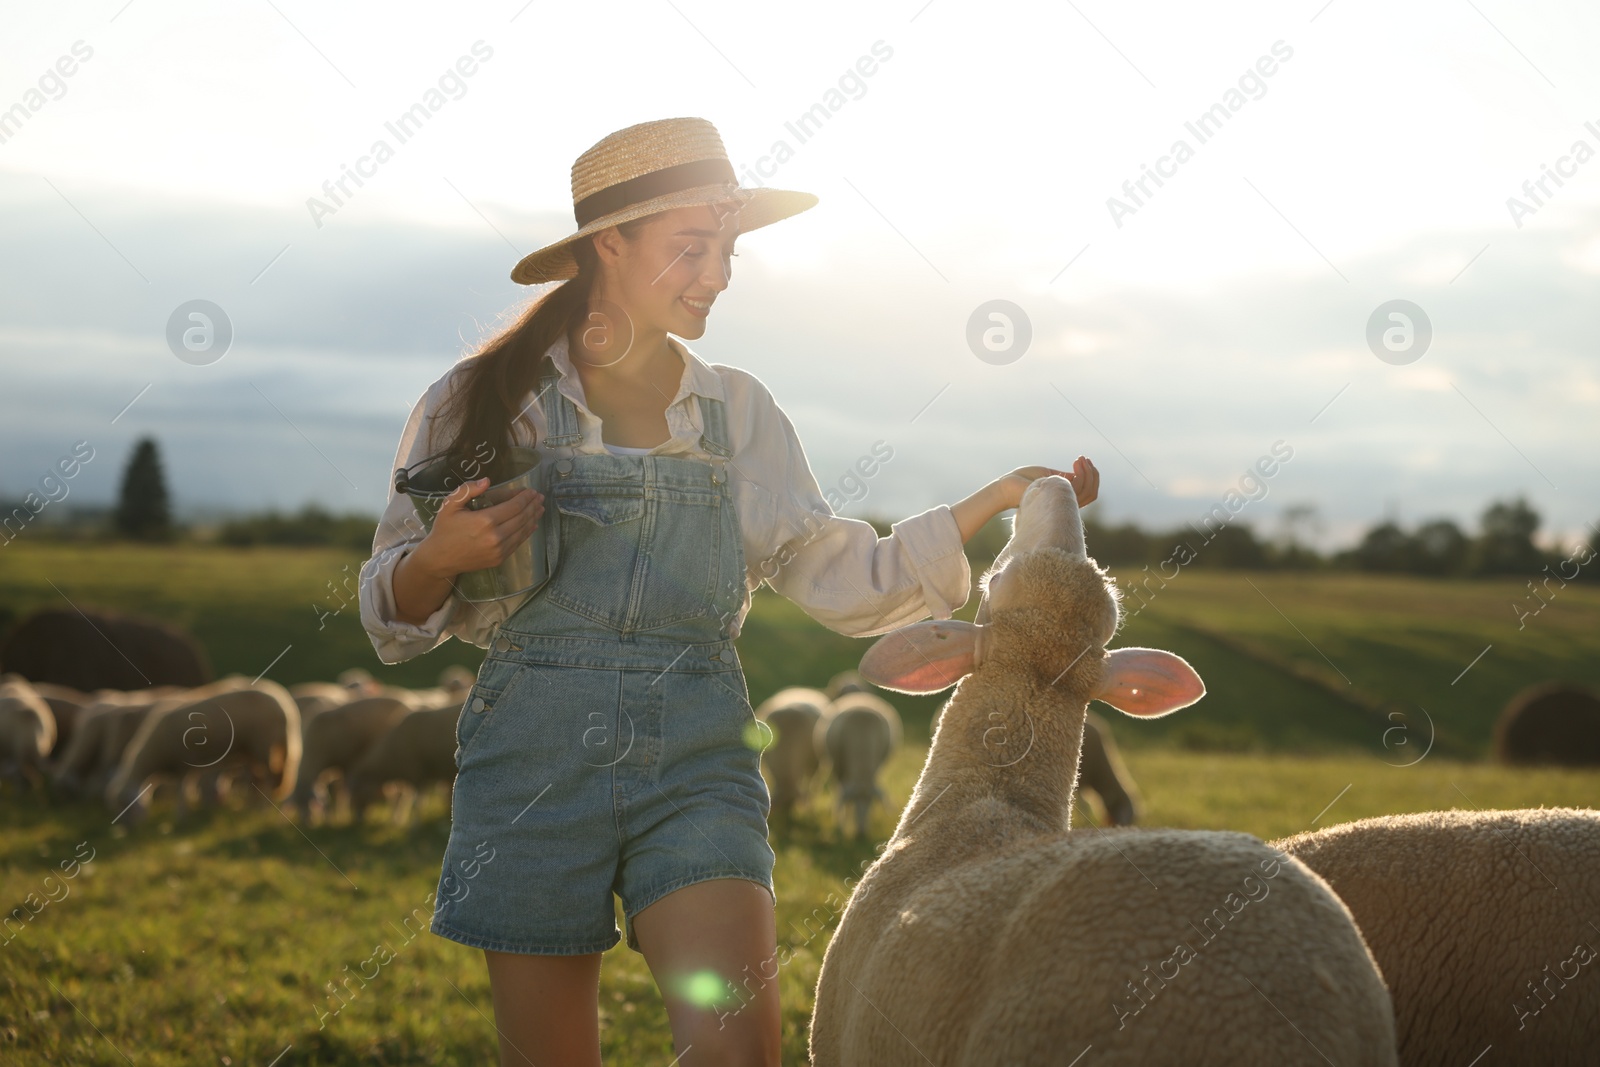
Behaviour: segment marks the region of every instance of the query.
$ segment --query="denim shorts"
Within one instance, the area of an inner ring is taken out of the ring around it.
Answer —
[[[639,949],[631,918],[674,889],[709,879],[736,876],[772,889],[774,854],[767,840],[768,791],[759,771],[759,733],[730,642],[634,649],[635,667],[617,666],[617,650],[580,639],[544,638],[489,657],[460,714],[451,834],[432,924],[432,931],[459,943],[502,952],[570,955],[604,951],[619,942],[612,893],[622,900],[628,947]]]
[[[755,719],[729,626],[745,595],[743,552],[726,478],[712,465],[685,458],[590,455],[546,495],[561,526],[562,559],[551,582],[500,626],[458,719],[452,822],[430,929],[451,941],[494,951],[530,954],[583,954],[605,951],[620,940],[613,894],[621,901],[628,947],[639,949],[632,918],[675,889],[712,878],[741,878],[773,889],[774,853],[766,838],[770,800],[758,759],[767,728]]]

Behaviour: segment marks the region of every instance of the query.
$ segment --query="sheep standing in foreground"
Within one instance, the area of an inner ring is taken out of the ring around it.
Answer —
[[[1086,718],[1079,775],[1080,794],[1087,793],[1098,803],[1097,819],[1115,826],[1132,826],[1138,821],[1141,805],[1136,785],[1120,757],[1109,726],[1097,715],[1092,712]]]
[[[405,788],[393,812],[394,821],[403,825],[408,823],[420,793],[435,783],[453,784],[457,768],[455,762],[457,719],[461,709],[453,705],[410,711],[395,722],[367,751],[347,773],[352,817],[358,823],[363,820],[367,809],[378,800],[389,783],[402,783]]]
[[[853,691],[841,695],[833,704],[832,713],[816,727],[820,746],[826,755],[829,772],[838,789],[836,805],[839,826],[843,828],[847,822],[846,812],[853,816],[854,834],[859,839],[867,836],[870,811],[874,801],[888,807],[888,801],[879,783],[879,772],[900,744],[902,733],[900,717],[893,707],[880,697],[863,691]]]
[[[351,769],[372,746],[401,718],[412,711],[406,704],[390,696],[355,699],[324,711],[304,723],[302,753],[292,803],[300,820],[304,822],[311,818],[313,806],[324,815],[329,811],[328,791],[321,779],[329,773],[342,773],[347,779]]]
[[[56,723],[53,711],[26,681],[8,681],[0,684],[0,779],[8,779],[38,787],[44,785],[47,762],[56,742]]]
[[[1069,1064],[1159,1065],[1304,1063],[1395,1064],[1393,1015],[1382,980],[1347,909],[1309,868],[1245,834],[1170,830],[1068,830],[1087,702],[1099,698],[1134,716],[1160,716],[1199,700],[1205,688],[1188,664],[1170,653],[1139,648],[1104,649],[1119,624],[1115,585],[1086,554],[1074,488],[1064,477],[1033,481],[1023,496],[1010,541],[988,576],[976,624],[949,620],[913,624],[880,639],[861,661],[863,676],[886,689],[928,693],[961,682],[945,706],[925,767],[893,837],[853,891],[824,957],[816,992],[809,1047],[815,1067],[916,1065]]]
[[[783,689],[761,703],[754,711],[755,718],[771,727],[773,736],[761,752],[762,765],[771,781],[770,797],[772,822],[783,822],[791,818],[795,806],[809,799],[812,784],[821,766],[819,751],[814,735],[817,726],[830,712],[830,700],[819,690],[797,686]]]
[[[1494,1047],[1488,1063],[1592,1064],[1600,1053],[1600,844],[1600,811],[1553,808],[1500,811],[1440,811],[1366,819],[1292,837],[1275,843],[1322,876],[1351,910],[1387,981],[1393,999],[1401,1064],[1465,1065]]]
[[[128,743],[113,779],[105,788],[105,802],[114,813],[126,811],[135,822],[147,812],[150,799],[143,786],[153,776],[176,779],[180,815],[190,800],[188,781],[193,774],[204,778],[211,788],[202,800],[214,803],[216,778],[236,767],[244,767],[255,784],[272,801],[286,800],[295,785],[301,756],[302,734],[297,705],[283,687],[269,680],[230,679],[224,691],[194,690],[208,693],[198,699],[164,702],[150,711]]]

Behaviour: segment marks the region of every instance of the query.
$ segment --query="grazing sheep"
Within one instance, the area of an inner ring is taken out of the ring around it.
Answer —
[[[443,669],[439,677],[440,687],[455,695],[458,703],[464,702],[476,680],[476,674],[464,666],[452,665]]]
[[[325,682],[302,682],[288,687],[288,691],[297,704],[303,726],[322,712],[341,705],[349,701],[353,695],[351,690],[344,686]]]
[[[947,702],[923,771],[893,837],[854,889],[821,964],[810,1036],[812,1064],[928,1065],[1142,1064],[1395,1063],[1392,1010],[1380,976],[1346,908],[1310,869],[1247,834],[1172,830],[1068,830],[1087,703],[1099,698],[1134,716],[1161,716],[1199,700],[1205,689],[1189,665],[1172,653],[1139,648],[1104,649],[1119,624],[1115,585],[1086,552],[1073,486],[1059,475],[1033,481],[1023,496],[1010,541],[988,576],[976,623],[945,620],[913,624],[880,639],[862,659],[862,675],[886,689],[926,693],[961,683]]]
[[[357,822],[362,821],[368,808],[380,798],[389,782],[400,782],[407,787],[394,810],[394,820],[402,825],[408,823],[419,793],[436,783],[453,784],[455,776],[456,727],[460,708],[454,704],[441,707],[411,711],[400,718],[374,743],[347,774],[352,817]]]
[[[338,773],[348,777],[353,766],[398,720],[413,710],[404,703],[387,696],[354,699],[325,711],[304,723],[302,752],[292,803],[301,821],[309,821],[313,804],[324,813],[330,811],[326,787],[320,780],[328,773]]]
[[[60,609],[37,610],[17,625],[0,646],[0,668],[21,673],[33,682],[52,682],[88,692],[104,688],[127,690],[163,685],[198,686],[211,680],[211,671],[204,653],[191,636],[158,620],[134,615]]]
[[[37,788],[44,784],[47,761],[56,743],[56,720],[51,708],[26,681],[8,681],[0,684],[0,778],[26,782]]]
[[[1086,718],[1079,774],[1080,795],[1087,794],[1086,802],[1097,802],[1096,819],[1102,822],[1117,826],[1132,826],[1138,821],[1140,806],[1137,788],[1120,757],[1108,724],[1092,711]]]
[[[761,760],[771,782],[771,817],[775,822],[791,819],[795,805],[808,799],[812,783],[820,767],[819,749],[814,737],[816,727],[830,712],[830,701],[821,691],[805,687],[791,687],[781,690],[761,703],[755,710],[755,718],[768,724],[774,736],[762,751]]]
[[[1592,688],[1574,683],[1549,682],[1530,687],[1520,692],[1507,704],[1496,723],[1493,746],[1496,760],[1508,764],[1554,764],[1574,766],[1600,766],[1600,695]]]
[[[830,773],[839,788],[836,803],[840,828],[845,827],[847,807],[854,817],[854,834],[858,839],[866,836],[871,805],[875,800],[888,808],[888,801],[878,781],[878,774],[900,743],[902,731],[900,717],[893,707],[881,698],[869,693],[857,691],[843,694],[834,702],[832,714],[817,727],[817,734],[827,758]]]
[[[152,776],[170,776],[180,782],[179,813],[183,812],[188,790],[185,780],[196,772],[214,784],[217,776],[242,765],[256,784],[273,801],[285,800],[294,788],[301,756],[302,734],[297,706],[284,688],[271,680],[228,680],[234,684],[220,692],[207,692],[198,699],[167,701],[151,710],[127,745],[116,772],[104,793],[109,809],[119,812],[130,809],[134,821],[148,812],[149,798],[142,788]]]
[[[370,672],[363,668],[349,668],[339,674],[337,680],[339,685],[349,690],[352,697],[383,695],[383,686],[374,679]]]
[[[133,691],[101,690],[92,695],[91,702],[80,714],[73,735],[54,760],[51,775],[53,784],[67,796],[99,796],[114,773],[127,744],[152,709],[163,704],[177,705],[186,691],[180,687],[159,687],[155,689]]]
[[[869,692],[868,685],[858,672],[854,670],[847,670],[836,673],[831,679],[824,690],[830,701],[848,693]]]
[[[56,730],[55,749],[63,751],[70,742],[84,708],[93,702],[91,695],[70,687],[46,682],[30,683],[36,693],[49,705],[56,720]]]
[[[1321,875],[1351,910],[1386,979],[1393,999],[1401,1065],[1465,1065],[1493,1046],[1493,1063],[1592,1064],[1600,1050],[1600,855],[1600,811],[1554,808],[1503,811],[1440,811],[1366,819],[1297,835],[1275,844]]]

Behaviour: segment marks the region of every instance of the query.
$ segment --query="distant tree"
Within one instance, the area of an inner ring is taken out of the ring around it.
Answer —
[[[1194,562],[1195,566],[1235,569],[1263,569],[1270,566],[1266,546],[1257,539],[1251,527],[1241,523],[1234,523],[1216,530],[1209,540],[1202,540],[1192,535],[1185,538],[1180,531],[1173,543],[1183,539],[1195,550]]]
[[[1154,561],[1151,535],[1130,521],[1118,526],[1104,526],[1085,516],[1084,521],[1085,538],[1092,556],[1103,565],[1141,564]]]
[[[1600,558],[1595,558],[1600,556],[1600,522],[1596,522],[1592,528],[1593,532],[1588,544],[1590,558],[1583,565],[1580,574],[1587,576],[1588,580],[1592,582],[1600,582]]]
[[[1423,524],[1413,536],[1413,569],[1421,573],[1436,575],[1462,574],[1467,567],[1471,545],[1467,535],[1450,519],[1438,519]]]
[[[376,522],[372,517],[358,514],[335,516],[314,502],[304,506],[297,514],[283,515],[274,510],[235,518],[223,524],[218,531],[217,538],[223,544],[240,547],[258,545],[320,546],[327,545],[359,549],[371,548]]]
[[[117,506],[114,516],[114,527],[119,534],[132,539],[155,541],[170,539],[173,532],[170,514],[169,497],[155,439],[146,437],[139,440],[124,472]]]
[[[1369,529],[1354,552],[1353,561],[1361,570],[1383,572],[1403,572],[1411,569],[1415,555],[1413,539],[1394,521],[1386,521]]]
[[[1306,502],[1287,506],[1279,515],[1280,533],[1274,544],[1273,562],[1276,566],[1289,569],[1305,569],[1319,566],[1323,561],[1320,555],[1302,537],[1303,533],[1314,537],[1321,534],[1324,526],[1315,504]]]
[[[1472,570],[1481,574],[1533,573],[1541,569],[1547,560],[1533,542],[1533,536],[1539,527],[1542,518],[1520,497],[1513,501],[1495,501],[1485,510],[1480,519],[1480,535],[1474,545]]]

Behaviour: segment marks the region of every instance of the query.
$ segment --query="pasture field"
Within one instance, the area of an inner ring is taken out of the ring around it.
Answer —
[[[411,827],[397,828],[375,810],[365,824],[298,828],[270,807],[228,808],[176,820],[163,804],[138,828],[113,825],[101,805],[60,805],[0,791],[0,906],[9,914],[33,894],[25,918],[0,925],[0,1063],[408,1064],[493,1062],[492,1012],[481,953],[425,932],[448,826],[441,795],[427,797]],[[1482,763],[1497,709],[1522,686],[1557,676],[1600,684],[1600,590],[1569,585],[1519,628],[1514,603],[1531,606],[1523,580],[1447,581],[1353,575],[1183,571],[1129,618],[1115,644],[1165,647],[1190,659],[1209,686],[1204,701],[1165,719],[1138,723],[1102,707],[1146,800],[1146,825],[1243,830],[1268,838],[1375,814],[1456,807],[1593,806],[1600,800],[1600,771],[1511,770]],[[289,685],[360,665],[394,685],[429,686],[449,663],[476,669],[483,651],[454,641],[403,665],[379,665],[359,621],[354,590],[361,557],[337,550],[56,545],[18,542],[0,550],[0,623],[44,605],[140,610],[183,626],[201,640],[217,673],[261,673]],[[826,802],[774,829],[785,1063],[803,1063],[812,992],[824,950],[853,882],[877,854],[872,843],[842,839]],[[786,684],[818,684],[857,661],[868,643],[827,632],[787,601],[763,590],[739,640],[751,695],[757,701]],[[620,944],[607,955],[601,987],[603,1045],[608,1063],[670,1063],[670,1029],[643,958]],[[875,838],[887,838],[924,760],[931,719],[943,697],[898,698],[908,737],[884,779],[897,811],[875,813]]]
[[[1371,752],[1406,763],[1434,737],[1434,752],[1470,759],[1487,754],[1494,718],[1507,699],[1528,683],[1561,677],[1600,685],[1600,586],[1571,585],[1545,594],[1550,602],[1535,615],[1517,615],[1537,606],[1522,579],[1446,580],[1374,575],[1186,570],[1164,585],[1141,570],[1114,571],[1124,591],[1126,622],[1115,643],[1166,648],[1191,660],[1207,683],[1208,697],[1185,713],[1119,733],[1126,745],[1154,744],[1221,751]],[[37,544],[20,541],[0,549],[0,627],[38,607],[96,606],[145,612],[181,626],[200,638],[217,673],[262,673],[285,684],[332,678],[345,667],[364,666],[383,681],[404,686],[431,686],[447,664],[477,668],[484,651],[455,640],[400,665],[381,665],[360,622],[355,592],[362,556],[333,549]],[[794,605],[762,587],[738,642],[751,696],[757,702],[787,684],[816,684],[857,663],[868,642],[826,631]],[[941,697],[897,699],[913,736],[925,738]],[[976,595],[957,615],[971,619]]]
[[[176,824],[160,811],[130,832],[92,804],[53,808],[8,795],[0,806],[0,882],[8,909],[29,894],[57,896],[28,921],[6,929],[0,949],[0,1060],[10,1064],[266,1065],[477,1064],[495,1061],[489,988],[480,953],[424,931],[448,828],[441,795],[430,797],[409,829],[397,829],[374,812],[366,824],[297,829],[270,808],[213,811]],[[1177,751],[1148,746],[1125,753],[1148,804],[1147,825],[1237,829],[1269,837],[1381,813],[1469,806],[1593,805],[1600,791],[1598,772],[1518,771],[1431,756],[1414,766],[1397,769],[1375,756],[1315,757]],[[876,855],[873,845],[840,838],[825,803],[775,832],[784,1063],[803,1064],[812,994],[824,951],[850,887]],[[606,955],[601,985],[602,1045],[609,1064],[668,1064],[672,1059],[670,1029],[643,957],[619,944]],[[925,746],[909,745],[894,758],[884,783],[895,805],[904,804],[925,756]],[[44,878],[92,852],[93,857],[62,890],[45,888]],[[892,833],[892,815],[876,812],[875,837]]]

